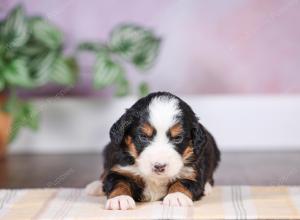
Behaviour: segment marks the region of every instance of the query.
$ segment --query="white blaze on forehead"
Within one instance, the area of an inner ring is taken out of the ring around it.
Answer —
[[[171,143],[167,135],[168,130],[175,124],[177,123],[177,119],[181,112],[178,104],[178,99],[166,96],[160,96],[154,98],[149,105],[149,121],[151,125],[155,128],[156,132],[154,137],[149,145],[144,149],[136,160],[137,166],[141,175],[150,180],[155,182],[155,184],[146,185],[145,194],[144,196],[149,200],[156,200],[160,198],[166,191],[166,185],[163,180],[167,180],[177,175],[180,171],[183,165],[182,156],[175,150],[175,145]],[[153,171],[153,165],[157,163],[164,164],[166,165],[165,171],[162,174],[158,175]]]
[[[157,133],[161,132],[165,132],[176,123],[176,117],[180,115],[182,113],[181,112],[178,105],[178,100],[175,98],[170,97],[166,96],[160,96],[155,98],[154,98],[149,105],[149,120],[152,125],[157,131]]]

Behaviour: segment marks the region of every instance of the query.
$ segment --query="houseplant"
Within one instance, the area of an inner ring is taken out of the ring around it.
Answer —
[[[159,51],[161,40],[152,31],[140,26],[133,24],[121,24],[114,28],[111,32],[107,42],[84,42],[78,45],[79,51],[88,51],[95,55],[95,62],[93,68],[93,83],[95,89],[101,89],[104,87],[114,85],[117,96],[124,96],[130,93],[130,88],[129,81],[126,76],[126,70],[125,65],[130,64],[137,68],[140,72],[144,72],[152,67],[155,62]],[[142,96],[148,94],[148,84],[142,81],[139,86],[139,94]]]
[[[0,23],[0,117],[0,158],[4,155],[7,143],[15,137],[21,127],[28,127],[34,130],[38,127],[38,113],[30,102],[19,99],[17,91],[19,88],[30,89],[34,89],[49,83],[56,83],[69,86],[76,82],[77,70],[75,59],[72,57],[68,57],[63,54],[63,36],[61,31],[55,26],[48,21],[41,17],[27,16],[22,6],[18,4]]]
[[[31,16],[26,15],[23,7],[19,5],[12,10],[0,23],[0,159],[5,153],[7,143],[15,138],[20,128],[25,127],[36,130],[38,126],[39,113],[30,102],[19,98],[18,93],[18,89],[35,89],[50,83],[57,83],[66,86],[72,86],[76,83],[78,70],[76,59],[72,56],[68,57],[63,54],[63,34],[59,29],[48,21],[41,17]],[[95,89],[101,89],[107,86],[116,86],[116,95],[123,96],[130,93],[130,86],[127,78],[125,65],[129,63],[133,65],[141,72],[149,69],[154,63],[158,54],[160,43],[160,39],[153,34],[153,32],[142,27],[132,24],[122,24],[113,29],[107,42],[84,42],[78,45],[77,52],[87,51],[95,55],[95,62],[93,68],[94,79],[93,82]],[[145,95],[148,91],[148,85],[143,81],[139,86],[139,91],[140,95]]]

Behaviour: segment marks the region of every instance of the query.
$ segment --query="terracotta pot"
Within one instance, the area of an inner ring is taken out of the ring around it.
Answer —
[[[4,158],[6,154],[7,146],[9,140],[9,136],[11,128],[12,121],[11,117],[8,113],[1,111],[1,108],[0,110],[0,159],[2,159]],[[5,99],[5,96],[4,95],[0,95],[0,108],[3,104]]]

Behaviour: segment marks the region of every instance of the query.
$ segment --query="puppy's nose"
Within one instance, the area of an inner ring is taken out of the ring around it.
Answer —
[[[160,173],[164,172],[167,165],[168,164],[156,163],[153,165],[153,168],[154,172],[159,173]]]

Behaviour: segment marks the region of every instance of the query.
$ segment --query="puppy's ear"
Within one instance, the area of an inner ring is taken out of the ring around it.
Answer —
[[[122,141],[124,137],[125,133],[132,123],[134,119],[134,116],[130,110],[131,109],[127,110],[126,111],[112,126],[110,130],[110,134],[111,142],[117,145],[121,144]]]
[[[207,141],[207,137],[206,132],[207,132],[203,126],[197,121],[195,121],[194,123],[193,121],[192,135],[191,133],[193,146],[194,150],[194,153],[199,156],[204,149],[205,144]]]

